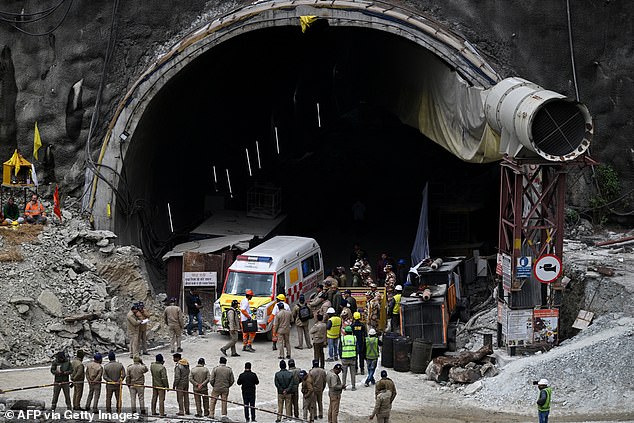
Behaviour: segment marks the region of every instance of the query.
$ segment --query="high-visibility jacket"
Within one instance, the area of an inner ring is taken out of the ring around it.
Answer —
[[[342,321],[340,317],[338,316],[333,316],[328,319],[331,323],[331,328],[327,330],[327,338],[332,339],[338,339],[340,335],[341,331],[341,325]]]
[[[341,358],[344,359],[355,358],[357,354],[356,353],[356,336],[350,334],[343,336],[342,341]]]
[[[549,411],[550,409],[550,405],[552,393],[552,388],[548,387],[547,387],[542,390],[546,393],[546,400],[542,406],[538,405],[538,411]],[[540,392],[540,397],[541,395],[541,390]]]
[[[366,359],[378,359],[379,355],[379,351],[378,338],[374,336],[370,336],[372,337],[367,337],[365,338],[366,350]]]
[[[393,315],[398,315],[400,311],[401,301],[402,294],[397,294],[393,296],[394,302],[394,306],[392,312]]]
[[[32,204],[31,200],[26,204],[25,211],[25,215],[28,216],[36,216],[44,213],[45,211],[44,207],[41,202],[37,201],[36,204]]]

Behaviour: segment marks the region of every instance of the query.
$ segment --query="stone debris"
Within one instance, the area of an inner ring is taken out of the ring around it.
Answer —
[[[79,210],[63,210],[64,220],[60,223],[56,218],[45,225],[35,241],[21,244],[24,261],[0,262],[0,313],[3,317],[3,323],[0,327],[0,367],[25,366],[50,362],[50,358],[61,349],[72,355],[80,348],[89,353],[126,349],[127,339],[125,318],[132,302],[143,301],[152,314],[148,334],[149,343],[166,338],[161,320],[164,305],[154,299],[154,293],[146,273],[142,252],[137,246],[115,246],[116,235],[110,231],[92,230]],[[0,244],[2,240],[3,229],[0,233]]]

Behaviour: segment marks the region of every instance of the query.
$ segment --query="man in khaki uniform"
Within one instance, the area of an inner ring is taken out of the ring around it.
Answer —
[[[149,355],[147,348],[147,331],[149,319],[151,314],[148,310],[144,308],[144,303],[140,301],[137,305],[137,315],[141,320],[141,324],[139,327],[139,348],[142,352],[143,355]]]
[[[302,369],[299,373],[299,377],[301,381],[302,385],[301,390],[303,397],[303,419],[306,420],[309,418],[309,423],[313,423],[315,419],[315,396],[313,379],[308,372]]]
[[[130,344],[130,358],[132,358],[139,353],[139,335],[142,318],[141,320],[138,316],[138,309],[137,304],[133,304],[130,311],[126,315],[128,335]]]
[[[85,410],[90,411],[92,402],[92,413],[98,413],[98,406],[101,389],[101,383],[103,374],[102,357],[100,353],[96,353],[93,357],[94,361],[88,363],[85,368],[85,375],[89,390],[85,406]]]
[[[220,357],[218,366],[214,367],[211,373],[210,382],[212,389],[210,401],[210,416],[213,420],[215,413],[215,407],[218,399],[221,398],[221,410],[223,421],[227,414],[227,401],[230,387],[234,384],[235,379],[231,368],[226,365],[227,361],[226,357]]]
[[[200,358],[197,365],[190,372],[190,382],[192,383],[197,412],[195,417],[202,417],[203,408],[205,417],[209,416],[209,408],[208,385],[211,377],[209,369],[205,367],[205,362],[204,358]],[[202,402],[202,408],[201,405],[201,400]]]
[[[73,383],[73,410],[82,411],[81,404],[81,399],[83,394],[85,371],[83,363],[84,354],[84,350],[79,350],[77,353],[75,358],[71,361],[72,371],[71,376],[71,380]]]
[[[313,380],[313,384],[315,396],[316,406],[316,411],[318,414],[319,419],[323,419],[323,393],[325,389],[326,385],[326,371],[320,366],[320,362],[317,360],[312,360],[313,368],[309,372]]]
[[[165,401],[166,389],[169,389],[169,383],[166,369],[164,365],[164,360],[162,354],[157,354],[155,362],[151,364],[150,369],[152,380],[153,392],[151,402],[151,407],[152,415],[157,415],[156,411],[157,401],[158,399],[160,416],[166,417],[164,403]]]
[[[168,328],[171,338],[170,343],[171,353],[178,352],[182,352],[181,344],[183,327],[184,327],[184,315],[181,310],[176,304],[176,298],[172,297],[170,300],[170,305],[164,309],[164,320]]]
[[[309,325],[312,314],[310,308],[306,303],[304,295],[300,293],[299,299],[299,303],[294,306],[292,312],[292,317],[296,327],[298,336],[298,341],[299,345],[294,348],[303,349],[304,340],[305,340],[307,349],[312,349],[309,332]]]
[[[179,412],[176,414],[180,416],[185,415],[190,415],[189,394],[188,394],[190,369],[188,361],[182,357],[180,353],[172,354],[175,364],[174,372],[173,389],[176,389],[177,400],[179,407]]]
[[[391,411],[392,405],[391,399],[392,393],[391,391],[382,388],[376,397],[375,408],[374,406],[373,412],[370,417],[371,421],[376,415],[377,419],[377,423],[389,423],[389,419]]]
[[[226,314],[228,325],[230,339],[227,344],[220,349],[223,355],[227,356],[226,351],[231,348],[231,356],[234,357],[240,356],[239,355],[236,350],[235,346],[238,340],[238,333],[240,329],[240,313],[238,309],[239,304],[237,300],[232,300],[231,307],[226,310]]]
[[[338,416],[341,399],[341,394],[344,387],[339,376],[342,370],[341,364],[336,364],[327,374],[326,381],[329,388],[329,396],[330,400],[328,412],[328,423],[338,423]]]
[[[112,350],[108,355],[109,362],[104,365],[103,370],[103,377],[106,382],[106,409],[107,413],[112,413],[111,403],[113,394],[115,394],[116,402],[116,407],[117,413],[121,413],[121,386],[126,376],[126,372],[122,364],[116,361],[115,353]]]
[[[126,383],[128,384],[131,402],[131,412],[136,413],[136,400],[139,399],[140,414],[146,414],[147,412],[145,407],[144,398],[145,373],[148,372],[147,366],[143,364],[141,358],[136,354],[133,359],[133,364],[129,365],[127,369]]]
[[[319,366],[324,367],[325,363],[324,349],[327,345],[327,326],[323,321],[323,317],[320,313],[317,317],[317,321],[310,330],[310,334],[312,338],[313,344],[314,353],[313,358],[319,362]]]
[[[376,383],[375,388],[375,397],[383,390],[390,391],[391,398],[390,401],[392,403],[397,395],[397,391],[393,380],[389,378],[386,370],[382,370],[380,376],[381,374],[381,379]]]
[[[291,357],[290,339],[290,330],[292,317],[292,313],[284,308],[284,303],[281,302],[277,304],[278,308],[278,311],[274,319],[273,328],[273,333],[277,333],[278,337],[278,340],[281,344],[279,348],[279,359],[283,359],[285,347],[287,353],[286,357],[287,359]]]

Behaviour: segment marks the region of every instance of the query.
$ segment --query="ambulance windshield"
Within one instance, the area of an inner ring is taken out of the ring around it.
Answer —
[[[245,295],[246,290],[251,289],[256,297],[270,296],[272,295],[274,274],[253,273],[230,271],[227,280],[224,293],[234,295]]]

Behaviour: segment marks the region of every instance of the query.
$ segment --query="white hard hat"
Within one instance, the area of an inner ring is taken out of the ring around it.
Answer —
[[[396,285],[395,288],[395,290],[400,291],[404,290],[402,289],[404,288],[400,285]]]
[[[333,307],[330,307],[329,309],[328,307],[327,314],[335,314],[336,312],[334,308]]]
[[[538,385],[542,385],[547,386],[549,385],[549,381],[547,379],[543,378],[538,381]]]
[[[373,328],[372,328],[368,331],[368,335],[376,335],[376,330]]]

